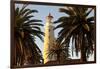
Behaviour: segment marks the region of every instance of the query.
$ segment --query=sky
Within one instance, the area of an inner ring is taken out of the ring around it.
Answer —
[[[59,7],[60,8],[65,6],[51,6],[47,5],[49,6],[45,5],[31,5],[33,4],[29,5],[28,4],[27,8],[34,9],[38,10],[38,13],[34,13],[34,17],[35,15],[34,19],[39,19],[43,21],[40,23],[44,24],[44,28],[43,26],[41,29],[44,33],[45,29],[44,29],[46,21],[46,15],[47,17],[50,12],[53,17],[53,20],[51,21],[55,21],[62,16],[68,16],[68,15],[64,13],[60,13],[59,11]],[[39,47],[43,54],[43,47],[44,45],[42,41],[38,38],[36,38],[36,43]],[[54,31],[55,35],[55,38],[57,38],[58,33],[60,29],[58,29]],[[22,4],[16,4],[15,8],[18,7],[22,7]],[[92,11],[92,13],[88,16],[94,16],[94,11]],[[79,57],[74,56],[73,59],[76,59],[77,57],[77,59],[81,57],[79,55]],[[93,56],[94,56],[93,54],[91,58],[89,58],[89,60],[93,60]],[[55,24],[54,26],[56,26]],[[80,53],[78,54],[80,55]],[[71,45],[71,44],[70,43],[70,45]]]
[[[28,5],[27,8],[34,9],[38,10],[38,13],[34,13],[34,17],[35,15],[34,19],[39,19],[43,21],[40,23],[44,24],[44,27],[41,28],[42,31],[46,30],[44,29],[45,27],[46,19],[46,15],[47,17],[50,12],[53,17],[54,17],[52,21],[54,21],[58,19],[59,17],[67,15],[64,13],[59,13],[59,7],[61,6],[51,6],[37,5]],[[38,37],[36,40],[36,42],[41,50],[43,50],[43,41],[42,43]],[[58,34],[59,29],[54,31],[55,33],[55,37],[57,37],[57,32]],[[18,3],[16,6],[17,8],[17,6],[22,7],[22,4],[19,5]]]

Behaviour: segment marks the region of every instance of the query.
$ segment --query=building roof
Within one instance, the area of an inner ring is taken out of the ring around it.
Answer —
[[[50,12],[49,15],[46,17],[53,18],[53,17]]]

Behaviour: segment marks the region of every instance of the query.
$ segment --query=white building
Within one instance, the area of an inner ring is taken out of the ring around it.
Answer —
[[[53,48],[53,46],[55,42],[54,31],[54,27],[52,23],[53,16],[51,16],[50,12],[49,14],[46,18],[46,23],[45,30],[44,43],[43,56],[44,60],[44,64],[45,64],[50,61],[55,61],[56,59],[56,54],[52,53],[51,51]]]

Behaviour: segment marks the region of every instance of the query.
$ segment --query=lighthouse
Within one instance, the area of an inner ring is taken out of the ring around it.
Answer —
[[[43,54],[44,64],[48,63],[49,62],[57,60],[56,59],[56,54],[51,52],[51,51],[53,48],[55,41],[54,31],[54,27],[52,21],[53,17],[49,12],[49,14],[46,18],[45,32],[44,41],[44,45]]]

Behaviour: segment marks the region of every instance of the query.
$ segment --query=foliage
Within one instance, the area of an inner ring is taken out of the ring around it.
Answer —
[[[37,36],[39,38],[41,38],[39,39],[43,41],[42,35],[43,37],[44,33],[41,31],[41,27],[44,25],[38,22],[42,22],[41,20],[35,19],[34,18],[34,14],[32,13],[36,13],[39,11],[35,10],[34,10],[27,8],[27,5],[26,4],[24,5],[21,7],[19,7],[15,8],[15,12],[14,19],[15,17],[14,30],[14,48],[15,52],[14,50],[15,54],[14,52],[15,57],[13,59],[14,62],[12,63],[16,66],[19,66],[31,64],[41,64],[43,60],[41,52],[38,46],[35,41]]]
[[[78,52],[81,51],[81,57],[82,61],[87,61],[87,59],[92,53],[93,55],[93,50],[95,43],[95,27],[94,23],[95,25],[94,21],[95,23],[94,18],[95,20],[94,16],[90,16],[90,15],[94,10],[94,8],[90,8],[82,7],[83,8],[79,7],[66,7],[58,9],[61,10],[59,11],[66,14],[66,16],[64,16],[60,17],[57,21],[53,22],[56,24],[58,23],[58,24],[55,28],[55,29],[62,28],[58,34],[58,36],[57,41],[61,44],[68,44],[69,46],[71,40],[72,42],[72,47],[71,45],[72,54],[73,56],[74,48],[77,56],[78,56]]]

